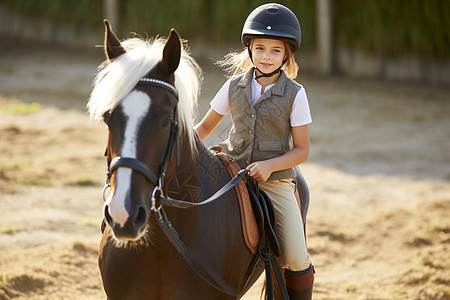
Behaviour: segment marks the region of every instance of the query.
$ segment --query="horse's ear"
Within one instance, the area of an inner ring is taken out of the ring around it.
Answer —
[[[169,36],[167,39],[163,52],[162,64],[169,73],[174,73],[178,66],[180,61],[181,51],[181,40],[179,35],[175,29],[171,29]]]
[[[104,44],[105,54],[108,60],[111,60],[125,53],[126,52],[124,48],[122,46],[119,39],[117,37],[112,30],[109,21],[105,19],[104,21],[105,27],[105,37]]]

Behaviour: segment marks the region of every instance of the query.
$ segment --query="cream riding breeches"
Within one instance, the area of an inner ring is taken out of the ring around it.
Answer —
[[[274,205],[276,213],[276,219],[275,230],[281,249],[281,258],[280,262],[282,267],[291,271],[301,271],[306,269],[311,265],[310,257],[307,251],[303,223],[299,207],[294,193],[295,189],[295,184],[289,179],[284,180],[278,180],[262,182],[258,182],[259,187],[270,197]]]

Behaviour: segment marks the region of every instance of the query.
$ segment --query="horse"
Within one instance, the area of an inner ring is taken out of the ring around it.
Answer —
[[[130,38],[121,42],[112,30],[109,22],[105,20],[105,39],[104,46],[106,57],[94,81],[92,92],[87,106],[91,119],[105,121],[108,131],[106,155],[108,163],[108,193],[104,192],[104,228],[99,250],[98,263],[107,299],[238,299],[250,288],[263,272],[264,266],[257,254],[250,251],[244,243],[236,192],[231,188],[206,205],[201,204],[230,181],[231,177],[225,167],[198,138],[193,128],[193,112],[196,106],[202,75],[200,67],[190,55],[176,30],[172,29],[167,39],[157,38],[146,40],[139,38]],[[157,199],[181,199],[172,205],[163,205]],[[182,209],[182,203],[191,203],[193,207]]]

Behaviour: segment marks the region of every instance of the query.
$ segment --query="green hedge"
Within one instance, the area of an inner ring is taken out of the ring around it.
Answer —
[[[251,10],[267,1],[253,0],[125,0],[120,0],[120,26],[124,34],[132,31],[142,35],[146,34],[150,36],[167,34],[172,27],[176,28],[184,38],[189,39],[200,35],[215,43],[239,42],[240,34],[245,19]],[[61,21],[72,23],[77,26],[102,26],[103,13],[102,8],[103,0],[0,0],[0,2],[6,3],[10,8],[20,13],[31,15],[39,15]],[[314,43],[314,0],[288,0],[279,2],[289,6],[299,17],[303,32],[303,46],[311,48]]]
[[[250,11],[268,1],[230,0],[218,0],[214,1],[206,0],[156,0],[152,1],[138,0],[123,0],[122,23],[139,32],[145,31],[152,34],[159,33],[165,34],[171,27],[177,28],[183,36],[192,37],[201,35],[214,42],[239,42],[240,35],[243,24]],[[290,1],[279,1],[292,9],[299,17],[304,34],[304,44],[312,44],[314,40],[314,0],[303,0],[299,1],[292,0]]]
[[[335,31],[334,36],[337,44],[359,47],[369,52],[391,55],[414,54],[437,58],[450,58],[450,0],[334,0]],[[269,1],[244,0],[120,0],[120,20],[122,31],[126,33],[131,31],[150,36],[158,34],[165,35],[171,27],[175,27],[185,39],[190,39],[200,35],[215,43],[238,42],[243,23],[249,12],[259,5]],[[69,22],[77,26],[101,26],[103,0],[0,0],[14,10],[24,14],[39,15],[60,21]],[[315,49],[315,0],[287,0],[278,2],[291,8],[298,15],[302,28],[302,48]]]
[[[335,0],[335,37],[338,43],[350,46],[360,47],[370,52],[391,55],[398,55],[408,53],[437,58],[450,58],[450,1],[445,0]]]
[[[98,21],[102,19],[103,4],[103,0],[0,0],[0,3],[4,3],[13,10],[25,15],[36,16],[40,16],[62,22],[68,22],[80,26],[93,26],[94,24],[98,26]]]

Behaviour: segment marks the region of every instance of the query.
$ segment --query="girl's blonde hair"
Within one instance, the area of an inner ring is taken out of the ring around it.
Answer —
[[[229,78],[246,73],[249,70],[254,66],[250,58],[248,48],[245,48],[241,51],[231,52],[224,56],[224,58],[216,62],[216,66],[217,65],[223,69]],[[298,73],[299,67],[295,59],[294,53],[291,47],[288,43],[284,42],[287,60],[282,69],[290,79],[296,79]],[[250,41],[250,48],[253,41]]]

